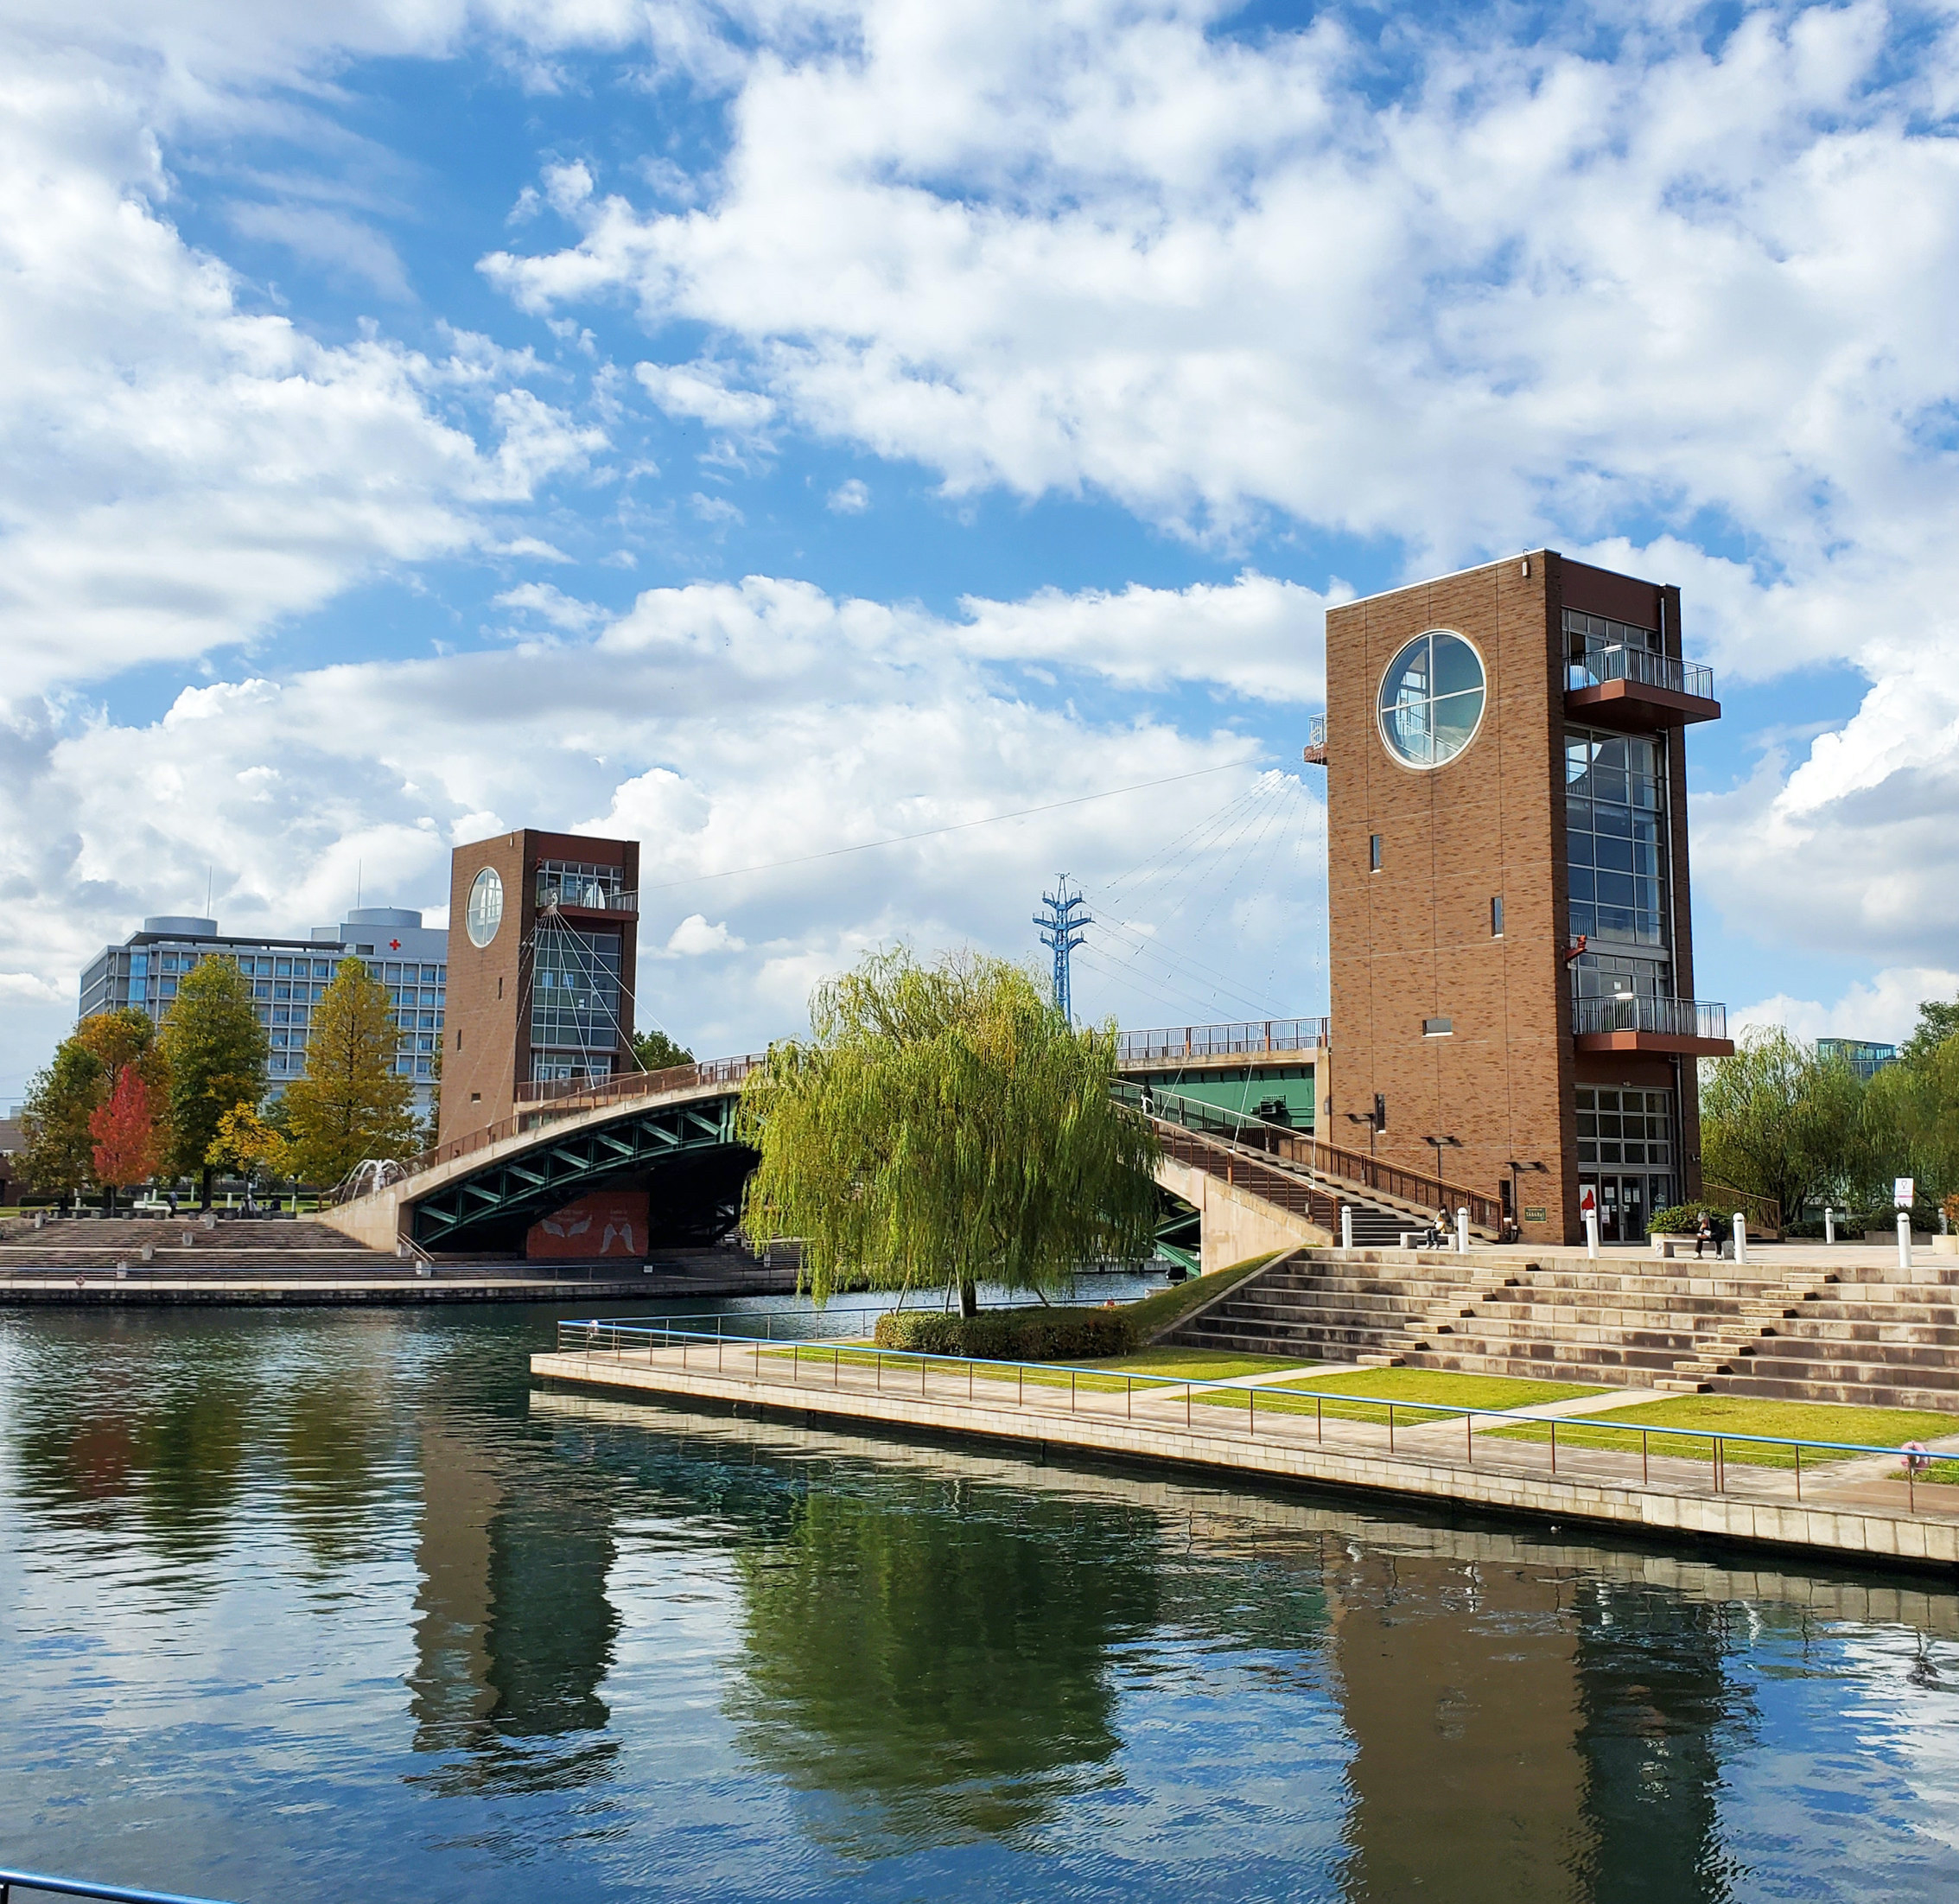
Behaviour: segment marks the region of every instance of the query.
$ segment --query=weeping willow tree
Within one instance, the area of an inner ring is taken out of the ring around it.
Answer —
[[[760,1155],[745,1193],[744,1223],[751,1235],[796,1237],[802,1245],[801,1282],[819,1303],[846,1282],[888,1291],[959,1289],[963,1313],[972,1314],[979,1281],[1034,1292],[1064,1288],[1084,1260],[1147,1257],[1153,1240],[1154,1138],[1145,1123],[1111,1100],[1116,1053],[1115,1029],[1073,1030],[1027,971],[1002,960],[964,952],[924,966],[904,949],[869,955],[853,971],[825,983],[811,997],[810,1040],[779,1041],[743,1086],[742,1134]]]

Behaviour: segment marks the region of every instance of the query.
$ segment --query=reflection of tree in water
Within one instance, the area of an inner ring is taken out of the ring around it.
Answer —
[[[1117,1750],[1109,1653],[1155,1620],[1154,1517],[1115,1506],[933,1483],[885,1471],[871,1478],[875,1492],[811,1491],[803,1495],[782,1538],[740,1556],[747,1662],[731,1706],[750,1754],[801,1788],[846,1800],[823,1833],[861,1842],[888,1831],[915,1844],[1010,1832],[1039,1818],[1057,1797],[1115,1775],[1099,1771]]]

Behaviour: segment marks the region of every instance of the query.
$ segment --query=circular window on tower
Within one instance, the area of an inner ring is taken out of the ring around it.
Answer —
[[[1398,652],[1382,680],[1377,702],[1380,732],[1390,753],[1405,765],[1429,769],[1452,760],[1469,745],[1479,728],[1486,702],[1486,680],[1483,663],[1475,648],[1460,635],[1444,630],[1428,630]]]
[[[480,950],[489,946],[499,929],[504,908],[504,888],[499,876],[494,869],[487,867],[480,872],[473,884],[467,906],[466,924],[469,941]]]

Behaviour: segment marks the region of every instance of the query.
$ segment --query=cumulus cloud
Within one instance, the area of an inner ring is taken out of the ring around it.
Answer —
[[[1758,1026],[1780,1026],[1805,1039],[1832,1035],[1881,1042],[1901,1042],[1916,1028],[1922,1003],[1959,997],[1959,971],[1937,968],[1886,968],[1867,982],[1854,983],[1834,1003],[1800,999],[1784,993],[1733,1011],[1730,1019],[1738,1030]]]
[[[60,906],[0,909],[0,968],[28,974],[49,1003],[3,1015],[0,1079],[38,1064],[71,1004],[74,974],[99,947],[154,911],[202,910],[207,868],[215,867],[214,911],[229,926],[291,933],[340,918],[359,879],[369,901],[431,907],[446,895],[450,847],[527,823],[639,838],[644,942],[670,955],[651,963],[645,1009],[703,1049],[745,1049],[798,1022],[811,979],[866,946],[906,936],[927,946],[964,939],[1033,952],[1028,912],[1057,868],[1110,883],[1219,807],[1224,838],[1259,848],[1253,871],[1305,837],[1317,804],[1280,812],[1233,733],[1190,734],[1148,716],[1099,719],[1022,694],[998,639],[976,644],[967,621],[762,577],[645,591],[625,615],[585,630],[585,605],[526,584],[509,605],[558,618],[551,643],[227,678],[187,688],[153,721],[36,703],[0,731],[0,895],[60,895]],[[1205,967],[1175,972],[1165,954],[1115,966],[1077,989],[1090,1008],[1148,1018],[1179,1015],[1224,975],[1223,1016],[1304,1009],[1322,888],[1314,856],[1285,861],[1283,920],[1236,907],[1227,855],[1214,888],[1125,888],[1121,918],[1175,941],[1205,925]],[[1227,589],[1190,593],[1186,611],[1192,653],[1224,657],[1256,626]],[[1089,596],[1070,615],[1084,672],[1123,653],[1122,598]],[[1199,779],[1084,799],[1181,773]],[[1028,612],[1062,618],[1066,602],[1048,598]]]
[[[846,480],[831,491],[826,499],[826,506],[834,513],[843,514],[862,513],[870,505],[871,496],[868,486],[860,479],[853,477]]]

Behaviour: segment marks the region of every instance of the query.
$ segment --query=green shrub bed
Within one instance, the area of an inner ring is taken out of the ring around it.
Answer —
[[[947,1312],[895,1311],[879,1317],[874,1337],[877,1347],[926,1354],[1011,1360],[1078,1362],[1126,1353],[1139,1346],[1128,1315],[1122,1310],[1041,1307],[986,1312],[968,1318]]]

